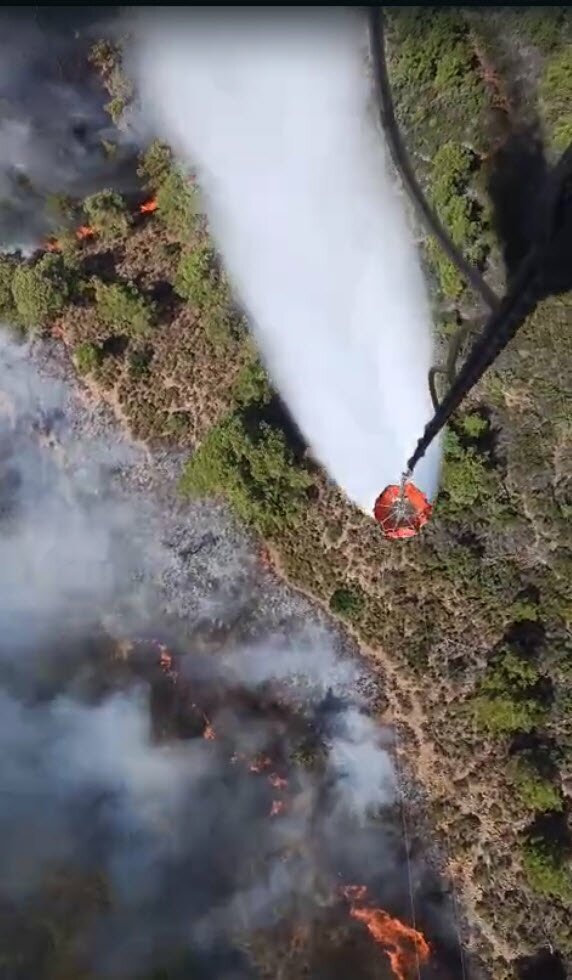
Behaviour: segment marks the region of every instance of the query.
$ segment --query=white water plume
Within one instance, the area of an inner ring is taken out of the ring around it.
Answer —
[[[247,309],[268,370],[314,454],[353,501],[369,513],[382,487],[398,480],[432,410],[426,380],[431,361],[430,319],[421,269],[375,116],[367,64],[364,20],[345,9],[217,10],[161,10],[143,14],[136,31],[136,72],[145,111],[185,161],[197,168],[212,230],[238,294]],[[439,449],[435,444],[419,466],[414,480],[432,496],[438,481]]]

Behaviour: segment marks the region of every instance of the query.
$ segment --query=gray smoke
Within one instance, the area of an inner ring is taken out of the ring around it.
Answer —
[[[4,9],[0,15],[0,248],[10,250],[32,248],[62,220],[50,207],[49,198],[53,195],[66,195],[79,199],[107,185],[125,187],[132,183],[134,146],[130,137],[114,127],[104,107],[109,98],[87,59],[88,51],[102,31],[108,33],[109,7],[99,15],[89,8],[58,8],[47,11],[35,7],[18,11],[14,8]],[[112,156],[105,148],[106,143],[116,146]]]
[[[316,884],[311,842],[322,835],[325,845],[339,850],[343,827],[366,821],[394,798],[392,770],[382,736],[363,713],[365,702],[357,690],[366,680],[357,662],[336,652],[337,639],[278,589],[268,613],[251,607],[268,601],[264,590],[257,592],[241,538],[225,515],[200,505],[174,517],[141,486],[142,474],[154,461],[122,439],[46,359],[44,345],[17,346],[5,338],[0,345],[0,688],[0,764],[4,794],[0,817],[0,896],[16,906],[30,898],[55,866],[105,876],[111,902],[81,942],[95,969],[130,975],[184,945],[193,953],[204,976],[227,975],[219,960],[237,929],[262,928],[311,898]],[[169,631],[183,638],[177,664],[182,686],[219,693],[209,716],[219,739],[158,737],[154,732],[153,688],[148,676],[117,667],[117,655],[96,658],[104,626],[112,637]],[[305,730],[318,731],[323,761],[317,771],[293,765],[289,757],[298,739],[287,718]],[[261,752],[291,783],[286,792],[271,788],[267,772],[251,773],[247,763]],[[224,623],[232,630],[222,652],[201,653],[201,636]],[[259,711],[254,717],[232,693],[238,690],[259,701],[282,704],[280,720]],[[208,528],[217,544],[189,556],[189,538],[202,538]],[[251,622],[251,637],[231,636],[242,616]],[[276,795],[286,803],[283,813],[268,816]],[[228,534],[234,534],[235,564],[228,560]],[[288,639],[278,639],[277,614]]]

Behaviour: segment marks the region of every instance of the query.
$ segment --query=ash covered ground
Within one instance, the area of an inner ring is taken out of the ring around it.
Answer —
[[[378,680],[369,675],[348,640],[316,609],[261,566],[256,543],[240,530],[222,507],[208,502],[181,505],[177,496],[178,454],[133,445],[74,380],[62,347],[41,340],[26,348],[4,339],[1,352],[0,515],[3,553],[0,657],[1,697],[0,748],[6,804],[0,817],[1,920],[7,951],[1,977],[196,977],[215,978],[272,977],[460,977],[462,973],[455,909],[417,838],[406,842],[390,732],[374,721],[383,703]]]

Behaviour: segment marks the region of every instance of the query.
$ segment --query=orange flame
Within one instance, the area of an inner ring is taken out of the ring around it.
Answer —
[[[48,239],[43,245],[43,250],[50,252],[57,252],[61,251],[61,247],[59,243],[56,239]]]
[[[274,800],[272,804],[269,816],[273,817],[282,813],[285,809],[285,805],[284,801]]]
[[[78,240],[83,240],[91,238],[95,236],[95,230],[90,226],[86,225],[82,225],[77,228],[75,233]]]
[[[210,723],[207,723],[205,728],[203,732],[203,738],[206,740],[216,740],[216,735],[215,731],[213,727]]]
[[[342,894],[352,903],[350,911],[351,916],[365,925],[376,942],[383,946],[396,980],[409,980],[421,964],[427,961],[431,952],[430,947],[422,933],[391,916],[384,909],[355,905],[367,898],[367,890],[365,886],[357,885],[350,885],[342,888]]]
[[[142,214],[152,213],[158,209],[158,201],[154,198],[152,198],[141,204],[138,211]]]

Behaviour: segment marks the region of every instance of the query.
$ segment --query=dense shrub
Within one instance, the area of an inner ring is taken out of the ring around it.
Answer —
[[[46,253],[34,264],[20,263],[15,270],[12,282],[12,292],[18,316],[23,325],[27,327],[42,326],[62,312],[69,298],[70,288],[68,276],[61,256],[51,253]]]
[[[474,701],[474,708],[477,721],[484,727],[497,734],[531,730],[542,722],[546,715],[546,707],[538,700],[536,692],[540,676],[535,665],[507,649],[500,652],[494,662],[489,668],[480,686],[478,694]]]
[[[97,312],[99,319],[107,326],[111,327],[116,334],[125,334],[134,338],[147,336],[151,327],[154,308],[137,289],[133,284],[114,283],[109,285],[97,280],[94,282]]]
[[[255,355],[250,357],[239,373],[233,392],[235,399],[239,405],[245,405],[253,403],[260,405],[268,404],[272,396],[272,391],[267,373],[259,359]]]
[[[352,586],[351,588],[343,587],[336,589],[330,597],[329,606],[332,611],[350,620],[354,620],[358,619],[364,607],[365,601],[365,597],[362,589],[358,586]]]
[[[468,508],[485,499],[491,488],[491,477],[486,468],[483,458],[473,448],[463,449],[457,435],[453,430],[448,430],[445,436],[444,442],[445,458],[442,481],[443,490],[448,498],[448,510],[465,513]]]
[[[172,154],[170,149],[167,145],[156,139],[150,144],[145,153],[141,155],[137,174],[145,183],[146,188],[150,191],[156,191],[171,173],[172,165]]]
[[[130,217],[121,195],[114,191],[107,189],[87,197],[84,201],[83,206],[88,222],[98,234],[102,238],[106,241],[113,242],[125,237],[129,231],[130,223]]]
[[[95,344],[88,342],[84,342],[76,347],[73,354],[77,369],[80,374],[87,374],[95,372],[101,363],[103,358],[102,350]]]
[[[540,836],[533,836],[524,845],[522,855],[523,866],[533,889],[541,895],[549,897],[555,897],[566,903],[572,902],[572,876],[564,855],[558,847],[557,843]]]
[[[158,216],[171,234],[179,237],[184,240],[189,238],[196,226],[197,218],[197,192],[189,179],[185,177],[177,167],[172,167],[163,179],[157,189]]]
[[[559,790],[550,779],[540,773],[532,760],[525,757],[516,760],[513,766],[513,780],[519,796],[523,804],[529,809],[535,811],[557,811],[562,809],[563,805],[562,795]]]
[[[216,344],[227,344],[238,331],[238,321],[232,310],[230,294],[226,280],[222,272],[214,249],[208,241],[203,241],[190,251],[183,254],[180,260],[175,285],[176,290],[180,296],[189,302],[200,316],[202,324],[209,339]]]
[[[228,418],[211,430],[186,467],[181,482],[181,490],[187,494],[206,495],[215,494],[226,495],[237,514],[264,534],[273,535],[295,520],[306,498],[306,491],[312,481],[305,470],[297,466],[281,432],[262,422],[255,431],[248,431],[242,419],[235,415]]]
[[[433,158],[430,180],[429,195],[437,214],[449,233],[454,243],[459,246],[470,261],[478,263],[484,258],[484,246],[482,236],[484,229],[479,209],[467,191],[471,178],[473,155],[466,147],[452,141],[447,141],[438,149]],[[431,237],[427,244],[428,254],[436,270],[443,296],[454,299],[458,297],[464,289],[464,282],[458,270],[445,255],[440,244]]]

